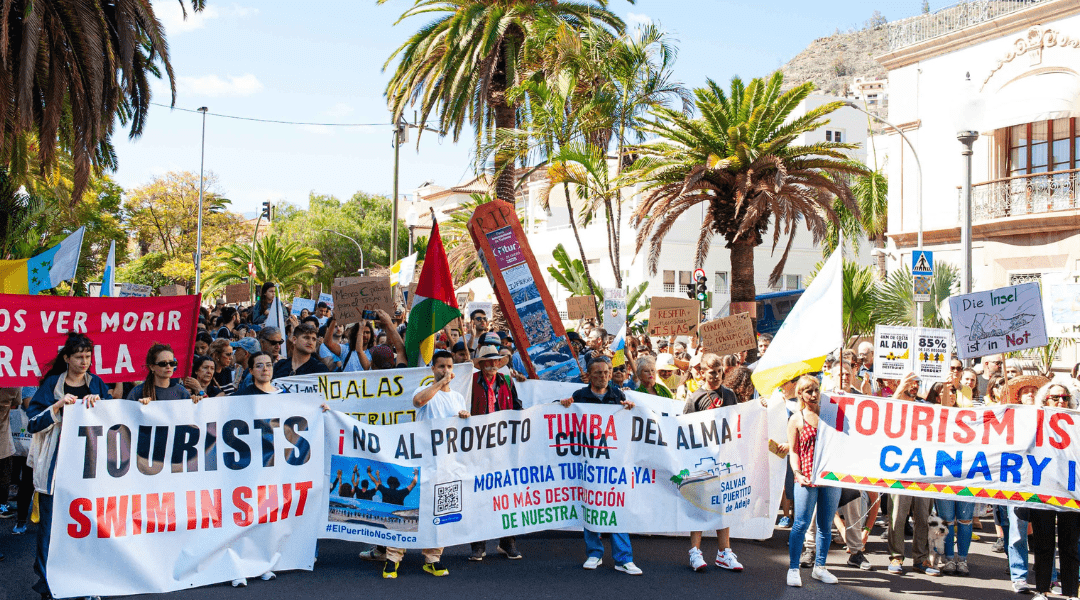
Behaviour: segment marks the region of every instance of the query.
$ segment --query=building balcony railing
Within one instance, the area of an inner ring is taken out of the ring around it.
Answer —
[[[886,25],[888,37],[888,51],[893,52],[941,36],[1028,8],[1048,0],[968,0],[932,13],[924,14],[892,22]]]
[[[1044,173],[1016,176],[972,185],[972,221],[977,222],[1009,217],[1058,211],[1080,208],[1080,169],[1075,169]]]

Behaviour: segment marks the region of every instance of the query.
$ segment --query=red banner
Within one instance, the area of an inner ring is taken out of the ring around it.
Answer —
[[[200,300],[200,296],[97,298],[0,294],[0,386],[36,386],[64,343],[69,330],[86,334],[95,344],[92,371],[108,383],[141,380],[146,376],[145,354],[154,343],[170,344],[179,363],[175,377],[186,377],[190,371]]]

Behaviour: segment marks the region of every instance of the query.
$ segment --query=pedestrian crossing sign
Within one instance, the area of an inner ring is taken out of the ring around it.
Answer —
[[[933,252],[918,250],[912,254],[912,274],[916,275],[933,276]]]

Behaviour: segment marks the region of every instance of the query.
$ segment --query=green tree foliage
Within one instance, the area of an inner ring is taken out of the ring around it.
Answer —
[[[552,253],[556,264],[547,267],[549,273],[557,283],[573,296],[594,296],[597,307],[597,314],[604,300],[603,289],[598,287],[594,288],[590,285],[583,263],[578,259],[571,259],[565,248],[562,244],[558,244]],[[639,320],[635,317],[644,313],[646,317],[651,302],[644,294],[649,282],[644,282],[628,291],[627,298],[627,317],[628,329],[632,330],[639,329],[644,320]],[[608,332],[614,335],[618,332]]]
[[[71,153],[73,164],[71,198],[77,202],[91,183],[91,177],[116,162],[109,142],[115,122],[128,126],[131,138],[143,132],[151,98],[150,76],[159,77],[162,69],[168,77],[175,101],[175,87],[165,34],[150,2],[132,1],[107,2],[102,0],[6,0],[0,6],[3,63],[0,72],[0,160],[9,166],[29,163],[28,154],[35,149],[42,173],[55,167],[59,148]],[[46,142],[32,148],[26,143],[28,134]],[[190,0],[191,9],[201,11],[205,0]]]
[[[167,257],[160,271],[170,282],[185,285],[190,290],[194,290],[195,270],[194,260],[197,243],[199,204],[199,174],[190,172],[171,172],[131,191],[126,205],[127,227],[141,256],[154,252],[164,253]],[[206,176],[204,185],[203,246],[203,278],[210,274],[210,265],[206,259],[214,254],[214,249],[243,240],[250,240],[253,233],[253,227],[247,224],[241,215],[229,211],[230,201],[216,191],[217,178],[211,173]]]
[[[147,285],[156,290],[163,286],[172,285],[174,281],[162,274],[163,267],[170,257],[164,252],[152,252],[122,264],[118,259],[115,281],[119,283],[129,283],[143,285]],[[190,288],[188,292],[194,292]],[[117,250],[119,254],[119,244]]]
[[[356,192],[348,201],[342,201],[331,195],[310,194],[307,210],[286,203],[275,207],[275,217],[270,229],[283,240],[298,242],[302,247],[315,249],[323,263],[314,280],[328,288],[336,277],[354,275],[361,266],[361,247],[364,267],[369,268],[376,265],[389,266],[389,255],[392,214],[392,204],[387,196]],[[398,221],[398,248],[408,247],[408,229],[403,220]],[[423,253],[427,243],[422,239],[414,242],[414,250]],[[343,236],[356,240],[357,244]]]
[[[526,41],[540,32],[564,24],[576,31],[593,22],[600,23],[620,33],[625,23],[606,8],[607,0],[593,0],[585,2],[556,2],[528,0],[413,0],[412,6],[403,13],[398,22],[412,16],[434,13],[438,16],[411,36],[389,58],[385,66],[398,58],[398,63],[385,92],[396,122],[407,106],[416,103],[420,105],[421,119],[425,123],[434,112],[440,130],[457,141],[466,119],[475,129],[478,152],[484,141],[494,139],[497,130],[510,130],[516,128],[520,104],[512,103],[507,93],[522,81],[525,67],[531,62]],[[514,199],[514,171],[505,167],[513,162],[513,154],[498,152],[493,164],[498,175],[494,191],[496,197],[506,200]]]
[[[702,266],[716,234],[723,237],[730,252],[732,269],[732,302],[753,302],[756,296],[754,281],[754,249],[761,244],[771,225],[773,251],[785,234],[788,238],[785,248],[770,276],[770,284],[778,282],[799,225],[805,225],[817,244],[824,238],[827,221],[838,222],[832,201],[838,197],[856,215],[858,208],[842,178],[865,173],[865,167],[849,162],[844,152],[856,146],[830,142],[801,145],[793,143],[798,136],[827,124],[827,116],[842,105],[835,101],[807,111],[805,115],[790,118],[792,112],[811,92],[814,84],[807,82],[783,92],[783,75],[777,71],[768,80],[754,79],[747,86],[736,76],[727,91],[711,80],[706,87],[695,90],[697,118],[688,117],[677,111],[664,108],[653,110],[654,118],[644,129],[658,136],[656,142],[633,147],[641,157],[635,164],[633,180],[644,183],[644,196],[630,222],[638,228],[637,250],[648,244],[647,266],[655,274],[664,238],[682,214],[705,203],[706,214],[697,243],[695,265]],[[757,358],[752,349],[748,361]]]
[[[317,249],[302,246],[299,242],[282,240],[278,235],[272,233],[262,237],[255,243],[253,256],[251,245],[244,243],[233,243],[220,248],[214,253],[212,273],[207,277],[204,292],[209,295],[229,284],[239,283],[249,276],[248,265],[249,259],[255,264],[255,283],[271,281],[276,283],[284,297],[288,298],[302,292],[305,286],[314,281],[317,270],[323,268]]]
[[[903,268],[893,271],[879,289],[877,302],[881,323],[889,325],[916,326],[916,312],[912,279],[910,268],[906,264]],[[951,320],[942,313],[948,310],[945,303],[950,296],[959,292],[960,281],[958,268],[950,263],[935,260],[934,275],[930,292],[930,301],[923,303],[923,327],[951,329]]]
[[[443,242],[452,276],[456,286],[461,286],[476,278],[486,276],[475,245],[468,230],[468,222],[479,205],[493,201],[494,197],[487,194],[471,194],[470,199],[460,205],[459,209],[452,212],[439,225],[441,238]],[[518,216],[521,221],[525,221],[523,212],[518,210]]]

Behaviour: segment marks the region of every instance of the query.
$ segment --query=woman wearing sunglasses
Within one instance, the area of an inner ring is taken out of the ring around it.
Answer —
[[[178,363],[170,346],[165,344],[154,344],[147,353],[146,361],[147,373],[146,379],[128,394],[127,399],[147,404],[155,400],[173,400],[192,399],[191,393],[178,381],[173,379]]]

